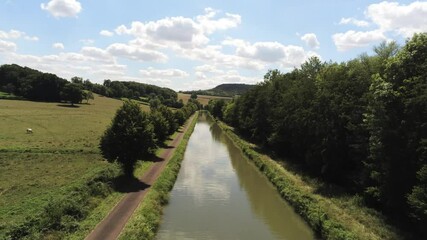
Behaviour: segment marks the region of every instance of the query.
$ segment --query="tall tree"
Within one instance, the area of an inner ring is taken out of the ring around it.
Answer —
[[[83,99],[83,90],[82,90],[80,85],[73,83],[69,83],[65,85],[61,92],[61,99],[69,102],[73,105],[76,103],[80,103]]]
[[[100,145],[101,152],[106,159],[111,162],[116,161],[120,163],[126,176],[130,177],[133,176],[134,167],[137,160],[150,154],[153,154],[156,148],[154,130],[147,113],[143,112],[138,104],[130,101],[125,101],[122,107],[118,109],[114,117],[110,126],[106,130],[101,138]]]

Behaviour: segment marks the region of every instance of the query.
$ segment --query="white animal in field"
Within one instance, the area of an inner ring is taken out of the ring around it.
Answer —
[[[30,128],[26,128],[28,129],[26,130],[27,134],[32,134],[33,132],[34,131]]]

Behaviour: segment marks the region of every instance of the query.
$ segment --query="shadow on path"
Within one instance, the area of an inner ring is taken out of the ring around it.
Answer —
[[[137,192],[142,191],[147,188],[151,186],[147,184],[134,177],[130,178],[126,176],[122,175],[117,177],[113,180],[113,187],[115,191],[123,193]]]

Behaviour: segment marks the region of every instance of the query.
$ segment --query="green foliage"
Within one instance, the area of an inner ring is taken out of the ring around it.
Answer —
[[[63,196],[54,199],[50,199],[40,214],[31,217],[24,222],[10,228],[6,236],[7,239],[44,239],[48,236],[54,235],[61,239],[66,234],[74,232],[79,229],[81,220],[87,217],[88,213],[95,207],[95,199],[103,198],[112,192],[112,182],[119,174],[117,166],[111,166],[101,171],[100,171],[84,183],[66,191]]]
[[[125,101],[120,109],[118,109],[114,118],[102,137],[100,143],[100,148],[104,157],[111,162],[117,161],[122,165],[124,172],[127,176],[132,176],[135,164],[137,160],[154,152],[156,148],[154,130],[147,113],[140,110],[139,104],[129,101]]]
[[[157,139],[158,143],[163,143],[167,138],[169,134],[170,128],[168,120],[165,117],[160,111],[156,110],[150,113],[150,120],[154,127],[154,133]]]
[[[170,190],[172,189],[180,169],[181,162],[183,159],[186,146],[197,121],[197,112],[194,118],[184,136],[181,142],[174,152],[174,154],[167,164],[166,168],[165,168],[148,193],[141,205],[137,208],[120,236],[120,239],[154,239],[161,219],[162,209],[167,202]]]
[[[185,92],[182,93],[187,93],[192,95],[193,97],[193,94],[200,95],[219,96],[230,97],[234,97],[235,95],[239,95],[243,94],[253,87],[254,87],[254,85],[242,84],[232,84],[226,83],[228,84],[221,84],[217,86],[214,88],[207,90],[183,91]]]
[[[89,100],[92,99],[93,101],[94,97],[94,96],[92,92],[88,90],[84,90],[82,94],[82,98],[87,101],[85,102],[88,103],[89,103]]]
[[[63,88],[60,94],[62,100],[69,102],[73,105],[76,103],[81,103],[82,99],[83,101],[84,93],[82,89],[81,89],[80,85],[79,85],[75,83],[67,83]]]
[[[53,74],[47,73],[43,73],[33,69],[13,64],[11,65],[4,65],[0,66],[0,90],[13,94],[17,96],[21,96],[27,99],[39,101],[54,101],[58,102],[61,100],[60,93],[62,89],[68,82],[64,79],[60,78]]]
[[[233,101],[226,103],[219,101],[211,101],[207,108],[214,116],[232,125],[238,133],[275,154],[287,157],[298,164],[308,172],[330,183],[335,183],[347,188],[349,193],[358,193],[363,195],[366,202],[387,214],[405,227],[422,226],[425,222],[425,215],[421,214],[424,198],[422,190],[423,181],[415,177],[426,164],[427,114],[427,33],[416,34],[401,48],[394,42],[381,44],[374,49],[376,55],[370,56],[364,55],[344,63],[322,63],[318,58],[311,58],[299,68],[287,73],[281,73],[277,70],[271,70],[264,76],[264,81]],[[410,217],[415,224],[409,224]]]
[[[382,224],[379,229],[385,231],[380,233],[377,228],[368,224],[378,225],[375,218],[367,220],[372,221],[363,226],[363,221],[359,220],[355,220],[356,216],[352,216],[348,212],[349,203],[344,206],[340,206],[329,199],[318,195],[312,190],[312,186],[300,179],[277,163],[271,159],[254,150],[252,144],[246,142],[240,138],[227,126],[219,122],[218,124],[241,150],[245,156],[252,161],[277,189],[281,196],[292,205],[296,212],[303,217],[316,233],[323,239],[392,239],[400,237],[393,233]],[[363,208],[356,208],[355,212],[359,213]],[[355,208],[355,206],[350,205],[350,208]],[[366,216],[366,212],[360,214]]]

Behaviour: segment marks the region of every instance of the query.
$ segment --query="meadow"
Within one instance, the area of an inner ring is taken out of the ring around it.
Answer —
[[[88,104],[79,104],[72,108],[67,104],[9,100],[0,100],[0,240],[11,227],[21,224],[27,219],[41,213],[44,209],[47,203],[66,195],[70,190],[85,184],[102,171],[111,168],[111,164],[103,160],[98,147],[100,137],[111,121],[117,108],[122,105],[122,101],[96,95]],[[34,132],[27,135],[27,128],[31,128]],[[148,106],[140,105],[145,110],[149,110]]]
[[[197,98],[198,101],[204,106],[208,105],[209,101],[212,99],[219,99],[230,100],[233,98],[229,97],[214,96],[202,95],[198,95]],[[178,100],[181,99],[183,100],[184,104],[186,104],[190,98],[191,96],[191,94],[178,93]]]

